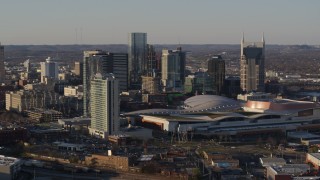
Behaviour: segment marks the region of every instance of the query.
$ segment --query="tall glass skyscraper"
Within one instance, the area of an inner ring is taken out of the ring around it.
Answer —
[[[181,71],[181,61],[180,57],[179,52],[170,50],[162,50],[161,65],[162,65],[161,72],[161,81],[164,88],[164,91],[176,91],[182,88]]]
[[[165,50],[167,49],[162,50],[161,63],[161,81],[165,91],[171,89],[175,91],[182,91],[183,85],[184,87],[185,77],[185,69],[186,57],[186,53],[182,51],[181,47],[180,47],[176,49],[178,50]]]
[[[129,65],[128,68],[129,82],[129,86],[132,88],[139,88],[141,85],[141,75],[144,75],[148,73],[147,51],[147,34],[145,33],[130,33],[129,35],[128,48],[128,61]]]
[[[108,135],[116,134],[119,130],[120,126],[119,119],[119,102],[118,81],[112,74],[108,74],[102,75],[101,73],[97,73],[91,81],[91,91],[90,95],[91,103],[90,110],[91,108],[91,124],[90,133],[104,138]]]
[[[264,66],[265,60],[265,41],[263,36],[261,42],[246,42],[244,41],[244,37],[243,35],[241,42],[241,49],[240,70],[240,82],[241,90],[246,92],[255,91],[260,91],[264,92],[264,88],[265,70]]]
[[[220,55],[215,55],[210,59],[208,61],[208,71],[207,71],[211,78],[213,82],[213,86],[214,94],[221,95],[223,88],[225,77],[225,62]]]

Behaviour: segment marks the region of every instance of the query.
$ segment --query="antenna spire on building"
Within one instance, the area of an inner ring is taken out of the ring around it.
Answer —
[[[241,41],[243,44],[244,40],[244,31],[242,34],[242,39]]]
[[[262,34],[262,42],[264,43],[265,42],[264,35],[264,31]]]

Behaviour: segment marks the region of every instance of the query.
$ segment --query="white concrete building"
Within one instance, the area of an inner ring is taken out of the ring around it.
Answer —
[[[68,87],[64,87],[64,96],[72,97],[76,97],[83,96],[83,90],[82,86],[66,86]]]
[[[120,126],[119,119],[119,94],[118,90],[119,85],[118,81],[112,74],[104,75],[97,73],[95,77],[91,82],[90,98],[91,104],[91,128],[89,128],[90,134],[105,138],[109,135],[117,134],[119,130]]]
[[[181,90],[183,81],[181,78],[181,67],[180,65],[181,61],[180,57],[179,52],[170,50],[162,50],[161,65],[162,66],[161,71],[162,71],[161,76],[162,74],[161,81],[164,88],[164,91],[169,91],[167,90],[172,89],[172,91],[177,91]]]
[[[42,62],[40,63],[41,67],[41,83],[44,83],[45,81],[44,77],[53,78],[51,79],[58,80],[58,63],[51,61],[51,59],[52,58],[48,57],[45,62]]]

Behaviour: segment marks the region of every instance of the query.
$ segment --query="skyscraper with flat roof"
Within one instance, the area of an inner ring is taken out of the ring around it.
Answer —
[[[186,73],[185,74],[186,58],[186,52],[184,51],[182,51],[182,47],[178,47],[175,51],[174,49],[174,52],[178,53],[180,60],[180,77],[182,85],[184,85]]]
[[[74,71],[75,75],[82,77],[83,77],[83,62],[77,62],[79,61],[75,62]]]
[[[83,82],[84,114],[85,117],[90,117],[90,103],[90,95],[91,81],[94,77],[95,74],[99,73],[103,74],[112,73],[119,81],[118,91],[126,91],[128,86],[128,55],[125,53],[112,53],[105,51],[98,50],[96,51],[84,51],[83,72]]]
[[[40,63],[41,67],[41,82],[44,83],[46,77],[49,78],[56,80],[58,80],[58,63],[53,61],[52,60],[50,57],[48,57],[45,62],[42,62]]]
[[[1,42],[0,45],[0,83],[2,83],[5,79],[5,74],[4,59],[5,59],[4,54],[4,46],[1,45]]]
[[[264,36],[262,37],[262,41],[260,42],[245,42],[244,37],[243,35],[241,42],[241,48],[240,69],[240,82],[241,90],[246,92],[257,91],[264,91],[265,68],[264,66],[265,60],[265,43]]]
[[[161,71],[161,81],[164,88],[164,91],[174,91],[181,90],[182,86],[181,73],[180,57],[178,52],[164,49],[163,51],[162,49],[162,55],[161,62],[162,66]]]
[[[215,55],[210,59],[208,61],[208,71],[207,71],[213,82],[213,86],[214,94],[221,95],[223,88],[225,77],[225,62],[222,58],[221,55]]]
[[[91,124],[90,133],[94,135],[101,136],[99,137],[105,138],[109,135],[116,134],[119,130],[120,126],[119,119],[119,99],[118,84],[118,80],[111,74],[105,74],[97,73],[91,81],[91,88],[90,92],[91,106],[90,105],[91,113]]]
[[[101,51],[84,51],[83,66],[83,113],[84,117],[90,117],[90,108],[89,110],[90,102],[90,95],[91,81],[97,73],[102,73],[102,66],[101,64],[102,60],[102,56],[103,52]]]
[[[133,88],[139,89],[141,86],[141,75],[148,73],[147,50],[147,34],[145,33],[139,33],[135,32],[137,33],[130,33],[129,35],[128,48],[128,61],[129,67],[128,65],[129,85],[132,89]]]

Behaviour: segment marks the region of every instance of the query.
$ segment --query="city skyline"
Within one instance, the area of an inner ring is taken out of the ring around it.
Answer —
[[[243,31],[248,42],[259,38],[264,31],[268,44],[301,44],[320,45],[320,40],[316,38],[320,31],[320,26],[317,22],[320,16],[318,9],[320,2],[313,0],[307,2],[294,0],[272,1],[259,2],[251,0],[241,1],[214,1],[204,0],[200,2],[188,0],[181,2],[165,0],[152,2],[145,0],[131,1],[127,0],[119,1],[107,1],[97,0],[93,3],[83,0],[75,1],[38,1],[18,2],[3,0],[0,9],[0,22],[2,22],[0,32],[0,40],[3,45],[49,44],[127,44],[128,32],[147,32],[149,44],[238,44]]]

